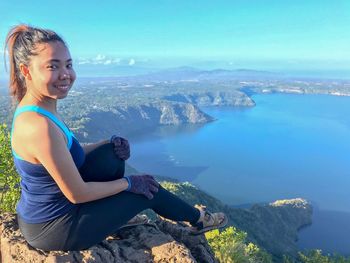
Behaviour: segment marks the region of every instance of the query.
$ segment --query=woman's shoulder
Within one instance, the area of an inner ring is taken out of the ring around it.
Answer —
[[[37,162],[33,154],[34,154],[36,148],[41,148],[40,145],[46,145],[53,141],[58,139],[59,137],[63,137],[63,141],[66,142],[67,141],[65,137],[57,127],[49,119],[42,115],[36,112],[24,112],[18,115],[14,121],[12,137],[12,146],[16,153],[26,160],[33,162]]]
[[[39,114],[35,112],[24,112],[18,115],[14,121],[12,133],[12,147],[15,152],[25,160],[34,163],[39,163],[37,159],[33,156],[33,147],[41,143],[46,143],[50,139],[48,131],[49,127],[49,121]]]
[[[16,134],[23,136],[44,135],[47,131],[50,125],[49,120],[40,114],[36,112],[31,112],[27,111],[29,112],[24,112],[17,116],[15,120],[14,121],[13,133]]]

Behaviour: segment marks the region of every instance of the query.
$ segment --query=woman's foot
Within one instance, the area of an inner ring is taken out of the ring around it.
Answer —
[[[207,211],[206,212],[206,207],[201,205],[195,205],[195,209],[196,207],[200,212],[200,217],[198,221],[194,226],[193,224],[192,231],[191,229],[192,234],[197,235],[202,234],[206,232],[214,229],[221,228],[226,226],[228,222],[227,216],[223,213],[211,213]]]

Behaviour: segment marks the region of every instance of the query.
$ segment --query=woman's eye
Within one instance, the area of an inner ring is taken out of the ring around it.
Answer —
[[[73,68],[73,64],[69,64],[68,63],[67,68],[71,69],[69,68]]]
[[[48,65],[47,68],[52,69],[56,69],[58,67],[55,65]]]

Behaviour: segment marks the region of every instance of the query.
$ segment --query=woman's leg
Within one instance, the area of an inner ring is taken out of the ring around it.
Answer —
[[[166,218],[176,221],[186,221],[193,224],[197,223],[200,217],[200,211],[160,186],[158,192],[154,194],[154,198],[150,200],[143,196],[129,192],[122,192],[109,197],[89,202],[76,205],[69,213],[59,218],[43,224],[36,225],[35,228],[39,230],[32,235],[33,230],[31,225],[22,226],[28,229],[29,236],[35,236],[31,243],[32,246],[46,250],[79,250],[88,248],[102,241],[109,235],[113,233],[129,220],[142,211],[149,208],[154,210],[158,214]],[[123,177],[124,173],[124,161],[116,157],[111,144],[107,144],[99,147],[86,156],[86,160],[82,167],[79,169],[85,181],[108,181],[117,179]]]
[[[156,213],[162,216],[175,221],[187,221],[192,223],[196,223],[200,216],[199,210],[188,204],[176,196],[160,186],[159,191],[155,194],[153,199],[149,200],[145,196],[127,192],[123,192],[109,197],[86,203],[80,204],[74,217],[75,218],[70,231],[68,240],[64,250],[78,250],[85,249],[102,241],[109,235],[117,231],[119,227],[126,223],[132,217],[144,210],[149,208],[153,209]]]
[[[176,221],[187,221],[192,223],[196,223],[200,216],[199,210],[188,204],[176,196],[160,186],[159,191],[155,194],[153,199],[149,200],[145,196],[127,192],[122,192],[109,197],[89,202],[80,204],[74,212],[74,221],[71,228],[65,250],[80,250],[89,247],[102,241],[110,234],[115,232],[124,224],[133,217],[144,210],[149,208],[154,210],[158,214],[166,218]],[[85,182],[86,181],[108,181],[122,178],[124,174],[125,162],[117,157],[114,152],[112,144],[104,144],[86,155],[86,159],[83,165],[79,170]]]
[[[116,232],[123,224],[140,212],[146,209],[150,208],[160,215],[175,221],[187,221],[193,223],[197,222],[200,215],[199,211],[160,186],[159,191],[155,194],[153,199],[150,200],[143,196],[128,192],[124,192],[105,198],[89,202],[76,205],[71,211],[63,216],[45,223],[35,224],[28,224],[20,220],[18,221],[22,232],[29,244],[35,247],[46,251],[59,250],[79,250],[86,249],[102,241],[109,235]]]
[[[94,182],[110,181],[122,178],[124,176],[125,166],[125,161],[117,157],[114,152],[113,146],[111,143],[107,143],[98,147],[86,155],[84,164],[79,169],[80,174],[85,182],[96,181]]]

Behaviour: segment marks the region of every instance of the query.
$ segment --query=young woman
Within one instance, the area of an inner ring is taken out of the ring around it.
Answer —
[[[212,229],[225,226],[228,220],[223,213],[210,213],[204,209],[191,206],[160,186],[151,175],[132,175],[124,178],[124,161],[130,157],[130,150],[127,140],[113,135],[110,140],[82,147],[57,112],[57,101],[66,97],[76,78],[71,57],[66,43],[55,32],[25,25],[18,25],[8,32],[5,46],[8,50],[10,67],[10,92],[17,104],[12,126],[11,141],[15,165],[21,177],[21,197],[17,207],[18,222],[21,232],[31,246],[45,250],[79,250],[88,248],[100,242],[140,212],[148,208],[152,209],[161,216],[176,221],[190,221],[194,233],[199,234]]]

